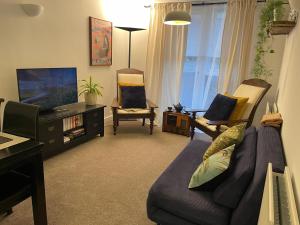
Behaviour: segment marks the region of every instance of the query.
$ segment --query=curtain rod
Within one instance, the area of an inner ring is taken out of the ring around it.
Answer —
[[[227,1],[219,2],[213,2],[197,1],[192,1],[192,6],[196,6],[211,5],[216,5],[227,4]],[[264,3],[267,1],[265,0],[257,0],[258,3]],[[283,4],[289,4],[288,2],[284,2]]]

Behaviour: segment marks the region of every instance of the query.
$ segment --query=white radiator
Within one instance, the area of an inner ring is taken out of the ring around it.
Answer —
[[[258,225],[299,225],[299,220],[295,202],[295,199],[291,179],[290,173],[288,167],[285,168],[284,174],[274,173],[272,170],[272,164],[269,162],[268,169],[265,184],[262,202],[259,216]]]

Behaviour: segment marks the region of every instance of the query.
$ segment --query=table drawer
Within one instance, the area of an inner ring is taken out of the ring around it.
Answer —
[[[62,135],[63,131],[62,121],[53,121],[55,122],[50,122],[41,124],[40,126],[39,135],[40,133],[40,138],[41,140],[46,138],[49,139],[51,137],[56,137]]]
[[[95,110],[90,112],[89,112],[85,114],[85,121],[88,126],[91,125],[92,125],[96,122],[100,122],[103,121],[103,110]]]
[[[88,134],[98,134],[102,131],[103,127],[103,123],[100,121],[95,121],[91,123],[88,123],[86,129]]]

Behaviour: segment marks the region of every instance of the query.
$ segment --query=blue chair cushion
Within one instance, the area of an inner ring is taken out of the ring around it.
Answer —
[[[121,91],[122,107],[123,108],[147,108],[146,101],[145,86],[120,86]]]
[[[207,120],[217,121],[228,120],[231,114],[234,109],[237,102],[237,99],[230,98],[230,97],[219,94],[217,94],[206,113],[204,114],[204,118],[209,119]]]

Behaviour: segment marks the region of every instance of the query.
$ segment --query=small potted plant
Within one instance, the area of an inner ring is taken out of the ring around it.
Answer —
[[[101,89],[103,89],[103,87],[96,83],[92,81],[92,77],[90,75],[89,80],[84,80],[80,81],[83,83],[80,86],[80,92],[79,96],[83,94],[84,94],[86,104],[89,105],[96,105],[97,101],[97,96],[102,96]]]

